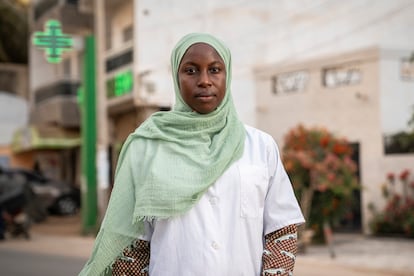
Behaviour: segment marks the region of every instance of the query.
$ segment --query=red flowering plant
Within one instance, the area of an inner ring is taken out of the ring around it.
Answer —
[[[302,124],[289,131],[284,140],[284,145],[282,153],[283,161],[287,172],[292,182],[306,220],[306,227],[314,230],[316,239],[321,239],[323,236],[323,226],[327,223],[334,226],[347,215],[353,204],[353,193],[359,186],[356,175],[357,168],[355,163],[351,158],[353,149],[345,139],[339,138],[323,128],[305,128]]]
[[[386,177],[388,181],[382,185],[382,194],[386,202],[384,209],[382,211],[378,212],[373,204],[369,205],[374,215],[370,223],[370,226],[373,233],[377,235],[402,235],[410,238],[414,238],[414,177],[408,169],[404,169],[397,177],[394,173],[388,173]],[[402,192],[398,193],[398,184],[402,185]]]

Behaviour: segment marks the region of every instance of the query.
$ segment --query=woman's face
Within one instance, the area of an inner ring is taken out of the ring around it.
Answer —
[[[181,95],[184,101],[195,111],[202,114],[206,114],[215,110],[220,104],[225,96],[226,88],[226,70],[224,62],[214,48],[207,44],[203,43],[196,43],[188,48],[181,61],[178,71],[178,79]]]

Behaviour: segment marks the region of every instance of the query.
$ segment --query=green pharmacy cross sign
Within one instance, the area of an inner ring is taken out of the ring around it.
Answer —
[[[48,20],[45,25],[45,32],[35,32],[33,39],[33,44],[38,47],[45,50],[46,60],[51,63],[59,63],[62,59],[62,55],[63,51],[67,51],[72,49],[73,44],[73,40],[71,36],[66,34],[62,34],[61,26],[60,22],[56,20]]]

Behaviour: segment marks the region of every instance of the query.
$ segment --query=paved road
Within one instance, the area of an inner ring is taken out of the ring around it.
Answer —
[[[85,263],[86,259],[82,258],[46,254],[40,254],[36,252],[26,252],[18,250],[11,250],[7,248],[0,247],[0,275],[9,276],[72,276],[77,275]]]
[[[306,254],[298,254],[294,276],[414,276],[414,239],[379,238],[367,237],[360,235],[334,235],[336,258],[332,259],[326,246],[311,246]],[[82,237],[75,231],[71,230],[67,233],[56,235],[56,230],[52,231],[48,229],[33,229],[32,240],[16,239],[0,242],[0,275],[25,276],[49,275],[54,276],[76,275],[87,259],[92,249],[94,239],[90,237]],[[61,233],[69,229],[68,225],[60,224]],[[4,266],[8,269],[11,274],[5,273]],[[25,265],[27,270],[23,271]],[[48,272],[42,269],[49,269]]]

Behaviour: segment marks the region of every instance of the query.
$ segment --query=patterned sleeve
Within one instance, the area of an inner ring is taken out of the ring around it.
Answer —
[[[293,275],[293,271],[297,252],[297,227],[293,224],[268,234],[265,237],[265,248],[263,253],[262,276],[278,275],[285,276],[289,276]]]
[[[112,275],[117,276],[149,276],[150,248],[150,243],[147,241],[137,239],[133,246],[129,247],[124,250],[122,255],[116,260],[112,266]]]

